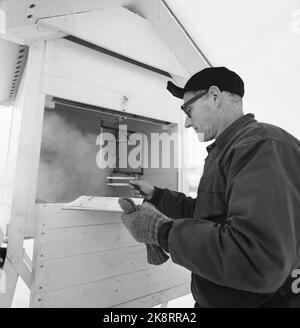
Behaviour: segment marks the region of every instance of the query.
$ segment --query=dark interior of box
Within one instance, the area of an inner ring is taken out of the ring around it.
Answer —
[[[143,163],[142,167],[122,169],[114,168],[100,168],[96,161],[97,154],[100,148],[96,141],[101,131],[115,134],[117,139],[120,124],[128,126],[128,133],[140,132],[149,137],[151,133],[160,133],[166,131],[166,124],[160,124],[145,120],[122,117],[122,112],[115,112],[121,115],[116,115],[98,110],[90,111],[70,105],[56,104],[54,108],[45,108],[39,170],[36,202],[41,203],[62,203],[69,202],[83,195],[119,197],[133,197],[127,184],[129,180],[109,180],[108,177],[136,177],[147,180],[156,186],[168,188],[174,190],[178,190],[178,169],[175,168],[174,151],[170,152],[172,167],[163,169],[161,161],[159,167],[152,169],[150,161],[153,154],[148,148],[149,158],[148,164]],[[162,150],[161,146],[155,156],[162,157]]]

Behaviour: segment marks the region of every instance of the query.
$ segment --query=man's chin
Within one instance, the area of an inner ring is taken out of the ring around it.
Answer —
[[[205,134],[205,133],[200,132],[196,131],[197,136],[199,141],[201,142],[205,142],[206,141]]]

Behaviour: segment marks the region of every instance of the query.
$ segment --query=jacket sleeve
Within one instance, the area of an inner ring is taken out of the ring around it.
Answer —
[[[296,188],[296,182],[290,177],[297,172],[296,168],[299,163],[299,154],[296,163],[295,150],[281,142],[270,140],[261,140],[236,147],[227,168],[226,200],[228,205],[227,224],[218,224],[200,219],[189,220],[185,219],[179,219],[174,222],[168,238],[170,255],[174,262],[207,279],[221,285],[252,292],[265,293],[273,292],[278,289],[290,273],[294,264],[299,240],[295,231],[296,223],[296,215],[299,215],[299,197]]]
[[[184,194],[179,192],[172,191],[168,189],[162,189],[155,187],[154,193],[153,197],[150,202],[160,211],[165,215],[174,219],[185,217],[188,218],[193,218],[196,200],[190,197],[188,197]]]

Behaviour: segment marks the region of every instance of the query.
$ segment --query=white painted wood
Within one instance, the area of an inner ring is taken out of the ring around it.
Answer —
[[[137,93],[146,100],[154,99],[154,101],[166,106],[173,97],[165,97],[170,95],[166,90],[166,82],[170,79],[161,75],[122,61],[105,54],[100,53],[76,44],[66,40],[57,40],[48,42],[47,43],[46,63],[45,72],[52,75],[61,77],[65,79],[84,83],[93,86],[101,87],[106,91],[112,91],[124,94],[129,97]],[[56,58],[60,58],[59,62]]]
[[[107,278],[121,276],[125,274],[151,268],[151,265],[147,263],[146,246],[141,244],[137,246],[111,250],[100,252],[95,252],[87,254],[83,254],[70,257],[44,261],[39,261],[36,276],[36,288],[35,292],[47,292],[80,285]]]
[[[170,122],[178,122],[180,113],[178,109],[178,101],[166,89],[168,78],[159,74],[96,51],[84,47],[64,39],[47,41],[47,46],[45,62],[45,74],[42,87],[44,93],[51,95],[89,104],[121,111],[124,110],[130,113],[158,119]],[[124,108],[123,104],[123,98],[125,95],[128,99]]]
[[[0,2],[0,9],[2,9],[6,16],[6,26],[7,28],[25,24],[33,24],[37,19],[47,17],[71,14],[81,12],[100,9],[104,9],[117,6],[128,6],[135,2],[134,0],[50,0],[36,0],[32,1],[24,0],[9,0]],[[35,8],[30,8],[30,4],[35,4]],[[31,19],[26,17],[32,15]]]
[[[36,0],[37,5],[35,11],[38,18],[44,17],[59,16],[83,12],[96,10],[101,9],[106,9],[112,7],[122,6],[126,6],[130,5],[136,1],[132,0],[50,0],[52,1],[46,0]]]
[[[22,45],[29,45],[33,43],[42,41],[47,40],[54,39],[66,36],[66,34],[62,32],[58,31],[53,31],[42,26],[35,24],[26,24],[24,25],[18,25],[18,26],[6,29],[5,32],[0,33],[0,37],[8,41]]]
[[[61,16],[39,20],[38,24],[52,30],[57,32],[61,31],[111,51],[145,64],[179,76],[188,76],[187,72],[163,41],[149,22],[145,19],[137,15],[122,7],[108,9],[65,16]]]
[[[10,0],[8,1],[1,1],[0,4],[0,9],[3,13],[3,15],[5,18],[5,23],[4,27],[7,28],[21,24],[22,26],[26,21],[27,1],[25,0]]]
[[[175,14],[171,9],[176,3],[169,4],[170,1],[160,0],[138,0],[132,7],[133,10],[149,20],[150,22],[157,31],[162,39],[175,54],[179,62],[183,65],[190,75],[191,75],[204,68],[210,66],[206,59],[204,58],[199,50],[201,45],[197,45],[193,44],[193,41],[186,32]],[[174,76],[183,86],[185,81],[175,76]]]
[[[0,72],[1,70],[0,79],[0,101],[5,105],[11,105],[6,100],[8,99],[10,93],[11,87],[11,82],[12,82],[15,70],[18,49],[18,45],[12,43],[0,38]],[[3,102],[6,101],[6,103],[6,104]]]
[[[32,261],[32,274],[31,278],[30,295],[30,299],[29,306],[32,308],[35,295],[34,291],[36,287],[36,278],[38,267],[38,261],[39,249],[40,241],[42,234],[43,224],[43,220],[40,219],[38,215],[38,211],[39,207],[37,206],[36,205],[37,212],[36,210],[37,215],[36,228],[36,234],[34,240],[33,248]]]
[[[141,308],[152,307],[161,303],[164,302],[170,301],[176,298],[186,295],[190,293],[190,283],[180,285],[172,288],[161,291],[158,293],[151,294],[141,298],[135,299],[131,301],[119,304],[112,307],[121,308],[134,308],[138,307]]]
[[[122,223],[117,224],[104,224],[80,227],[73,227],[60,229],[42,230],[43,234],[40,239],[38,255],[37,256],[38,260],[44,260],[68,257],[73,256],[113,249],[118,249],[122,247],[130,247],[138,245],[138,244],[132,237],[125,228]]]
[[[117,224],[120,223],[120,212],[114,212],[79,210],[63,210],[63,204],[38,204],[38,214],[39,218],[38,222],[42,223],[42,229],[50,229],[78,227],[91,226],[113,223]]]
[[[136,243],[121,223],[115,212],[107,212],[99,218],[94,217],[90,218],[90,214],[102,214],[101,212],[81,211],[69,211],[61,209],[61,204],[52,204],[50,205],[39,205],[39,222],[40,228],[35,243],[33,273],[31,291],[31,307],[105,307],[116,306],[120,307],[135,306],[152,306],[189,293],[187,286],[191,274],[183,268],[173,264],[170,260],[161,266],[152,266],[147,263],[145,245]],[[59,222],[49,226],[50,220]],[[91,225],[79,226],[83,222]],[[76,221],[75,226],[71,223],[72,219]],[[108,215],[112,215],[111,222]],[[58,227],[62,220],[62,227]],[[71,227],[66,227],[69,222]]]
[[[35,15],[39,18],[57,16],[72,14],[83,12],[91,11],[101,9],[106,9],[112,7],[122,6],[126,6],[131,4],[136,1],[130,0],[50,0],[52,1],[46,0],[36,0],[37,5],[35,11]]]
[[[26,264],[23,259],[21,262],[20,261],[16,267],[13,262],[11,263],[12,265],[15,269],[18,274],[22,279],[28,288],[30,288],[31,284],[31,275],[32,273],[27,264]],[[6,259],[9,261],[10,261],[10,259]]]
[[[3,206],[3,186],[5,171],[7,157],[9,140],[10,133],[10,129],[12,117],[12,107],[7,104],[2,107],[0,103],[0,120],[1,124],[0,137],[0,150],[1,148],[0,157],[0,228],[4,234],[6,234],[6,230],[7,218]],[[0,243],[1,245],[1,238]],[[1,72],[1,67],[0,70]],[[1,86],[1,81],[0,84]]]
[[[117,110],[124,110],[131,113],[176,123],[179,119],[178,102],[166,89],[167,82],[169,78],[113,57],[95,51],[66,40],[54,40],[47,42],[47,47],[45,65],[45,77],[43,83],[43,89],[45,93],[76,101]],[[128,99],[124,108],[123,104],[123,98],[125,95]]]
[[[122,111],[123,98],[125,94],[115,91],[106,90],[99,87],[58,77],[53,75],[45,74],[45,80],[43,86],[43,91],[47,94],[62,98],[87,104],[110,109],[115,110],[119,112]],[[145,98],[141,98],[140,94],[136,93],[135,95],[131,94],[126,107],[126,112],[160,120],[167,122],[176,122],[178,115],[173,111],[175,107],[155,102],[155,99],[150,100]]]
[[[28,270],[32,270],[32,260],[29,255],[24,248],[24,253],[23,258],[24,264],[30,269]]]
[[[148,269],[96,281],[92,283],[64,289],[49,293],[39,293],[34,296],[33,307],[111,307],[140,298],[162,292],[169,289],[188,283],[190,279],[190,272],[183,268],[175,265],[168,264],[159,266],[154,266]],[[175,293],[171,296],[174,298],[179,297]],[[179,296],[182,296],[181,291]],[[145,303],[143,305],[148,306]]]
[[[40,85],[43,66],[44,54],[45,48],[43,43],[31,45],[25,72],[23,76],[16,103],[14,109],[12,127],[12,132],[10,140],[8,157],[4,198],[4,204],[9,208],[10,214],[10,222],[8,232],[7,261],[4,264],[9,263],[18,270],[23,264],[23,242],[26,226],[35,204],[35,193],[36,189],[41,137],[44,102],[44,95],[40,93]],[[17,280],[17,274],[11,269],[8,278],[11,282],[9,297],[11,303]]]

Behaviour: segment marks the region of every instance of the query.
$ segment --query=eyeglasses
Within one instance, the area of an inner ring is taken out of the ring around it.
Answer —
[[[191,112],[192,108],[190,106],[192,103],[199,99],[207,93],[207,91],[203,91],[205,92],[201,92],[200,94],[196,95],[189,100],[184,104],[181,107],[181,108],[186,114],[190,119],[191,117]]]

